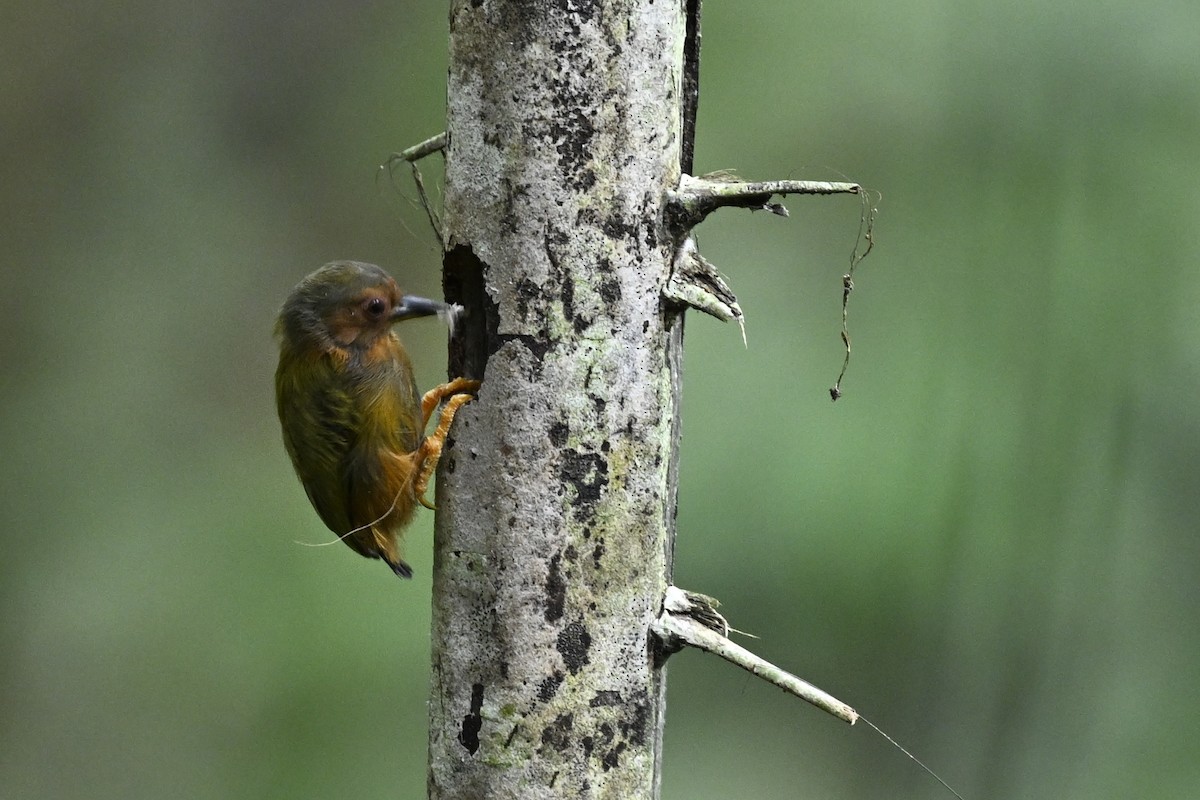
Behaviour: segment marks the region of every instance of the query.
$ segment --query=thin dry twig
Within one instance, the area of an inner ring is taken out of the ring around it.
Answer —
[[[854,288],[854,273],[856,268],[872,250],[874,245],[874,225],[878,212],[877,204],[880,198],[878,193],[864,190],[860,192],[861,203],[860,224],[851,255],[849,271],[842,277],[843,292],[842,296],[841,337],[844,347],[844,360],[834,385],[830,390],[831,400],[836,402],[842,395],[841,384],[849,365],[851,354],[851,341],[848,330],[848,303],[850,295]]]
[[[447,142],[447,134],[443,132],[398,153],[393,153],[379,169],[381,173],[385,171],[394,181],[394,170],[396,165],[402,162],[409,163],[420,201],[441,248],[445,250],[445,242],[441,222],[428,195],[421,172],[417,165],[418,161],[436,152],[444,152]]]

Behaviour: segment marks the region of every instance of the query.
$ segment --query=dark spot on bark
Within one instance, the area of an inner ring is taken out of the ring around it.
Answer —
[[[539,3],[492,3],[490,10],[498,19],[494,26],[496,41],[505,41],[515,52],[524,49],[542,29],[550,18],[546,12],[550,8]]]
[[[637,231],[636,226],[626,221],[619,215],[614,214],[605,218],[602,224],[602,230],[611,238],[615,240],[622,241],[633,240]]]
[[[527,303],[535,301],[541,293],[541,285],[527,278],[521,278],[512,288],[512,292],[516,296],[517,302]],[[525,308],[522,304],[521,309]]]
[[[645,239],[646,249],[652,251],[658,247],[658,241],[657,234],[653,226],[648,226],[646,230]]]
[[[578,552],[574,545],[569,545],[563,550],[563,556],[567,561],[574,562],[578,559]]]
[[[608,482],[608,463],[598,454],[569,450],[564,452],[560,473],[561,480],[575,489],[575,498],[573,503],[577,508],[588,509],[596,504]]]
[[[561,241],[564,237],[554,236],[548,231],[544,236],[543,244],[550,266],[550,271],[560,287],[559,293],[564,319],[572,324],[578,334],[586,328],[590,321],[582,318],[578,315],[575,306],[575,284],[562,268],[558,255],[553,247],[552,240]]]
[[[563,229],[555,228],[551,228],[546,231],[545,236],[546,241],[561,248],[569,244],[571,240],[571,235]],[[559,201],[561,206],[562,201]]]
[[[592,556],[595,568],[600,570],[601,566],[601,560],[606,551],[603,541],[602,540],[597,542],[597,543],[593,549]]]
[[[564,679],[563,673],[559,671],[555,671],[552,675],[542,680],[539,685],[538,692],[538,699],[543,702],[548,702],[553,698]]]
[[[609,745],[614,739],[615,731],[609,723],[606,722],[601,724],[599,731],[601,735],[600,745]]]
[[[607,401],[599,396],[590,395],[589,398],[591,400],[597,416],[603,415],[607,405]]]
[[[479,732],[482,726],[481,710],[484,694],[484,687],[481,683],[472,684],[472,693],[469,713],[464,717],[458,739],[459,743],[472,754],[476,753],[479,747]]]
[[[595,227],[599,220],[599,216],[593,207],[586,206],[577,210],[576,217],[576,227]]]
[[[594,739],[590,736],[585,736],[581,738],[581,744],[585,757],[590,757],[594,747]]]
[[[576,333],[581,333],[590,324],[589,320],[577,314],[574,303],[574,283],[568,278],[564,278],[561,283],[561,300],[564,319],[572,325]]]
[[[562,617],[565,604],[565,581],[560,569],[561,555],[556,553],[549,561],[548,572],[545,587],[546,605],[544,613],[547,622],[554,622]]]
[[[555,114],[549,128],[549,136],[554,145],[562,171],[568,179],[571,188],[579,192],[587,192],[595,185],[597,178],[590,165],[592,146],[596,133],[594,122],[580,109],[590,106],[590,100],[586,95],[587,90],[579,88],[564,80],[553,81],[551,93],[555,106]]]
[[[606,453],[610,452],[611,448],[611,444],[609,440],[605,440],[605,441],[601,443],[600,449],[602,453]]]
[[[570,431],[567,424],[560,422],[555,422],[550,427],[548,431],[548,435],[552,444],[557,447],[561,447],[566,444]]]
[[[616,280],[605,279],[600,282],[599,289],[600,297],[608,304],[613,305],[620,301],[622,295],[620,285]]]
[[[541,740],[543,744],[549,746],[560,753],[570,744],[570,736],[573,726],[573,715],[569,713],[560,715],[552,722],[543,729]]]
[[[646,741],[646,729],[649,716],[649,705],[647,701],[643,700],[634,704],[631,716],[627,721],[619,723],[622,734],[635,746],[641,747]]]
[[[591,641],[591,637],[584,625],[580,622],[573,622],[566,625],[557,637],[556,648],[562,657],[564,664],[572,675],[577,674],[589,661],[588,653]]]
[[[610,690],[602,690],[597,692],[595,696],[589,702],[590,707],[613,706],[617,706],[621,704],[621,696],[619,692]]]
[[[542,290],[540,285],[526,277],[522,277],[513,287],[513,294],[518,315],[522,318],[527,318],[529,313],[529,305],[537,302]]]
[[[619,766],[619,760],[620,756],[628,746],[625,742],[620,742],[605,754],[602,760],[603,770],[608,771]]]
[[[591,527],[585,526],[582,530],[582,539],[586,540],[590,539],[592,532]]]
[[[596,134],[594,122],[581,110],[593,107],[593,100],[598,90],[592,77],[600,72],[586,48],[585,39],[581,31],[581,22],[592,18],[587,7],[595,4],[597,0],[558,0],[571,5],[549,11],[553,6],[546,4],[544,13],[548,24],[565,25],[571,35],[554,37],[552,41],[553,50],[562,62],[578,65],[569,79],[564,78],[551,81],[546,93],[553,106],[546,132],[538,137],[552,143],[557,153],[561,171],[565,174],[571,187],[585,192],[595,184],[596,177],[590,166],[592,146]],[[523,5],[532,8],[543,4],[533,3]]]

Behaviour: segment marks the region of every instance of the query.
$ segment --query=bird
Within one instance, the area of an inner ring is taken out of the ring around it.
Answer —
[[[452,325],[462,307],[403,293],[394,279],[377,265],[354,261],[337,261],[324,265],[300,281],[282,304],[275,327],[280,349],[275,379],[276,403],[285,448],[311,503],[323,523],[359,555],[385,561],[397,576],[410,579],[413,570],[401,557],[398,538],[420,504],[433,509],[424,494],[456,412],[480,388],[480,381],[459,378],[437,386],[419,398],[409,355],[393,330],[395,322],[439,314]],[[447,400],[433,435],[423,435],[435,407]]]

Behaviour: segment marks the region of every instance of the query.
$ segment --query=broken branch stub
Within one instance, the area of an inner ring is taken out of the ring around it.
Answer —
[[[717,655],[762,679],[850,724],[854,724],[860,715],[850,706],[815,686],[780,668],[727,638],[729,628],[724,618],[715,611],[716,601],[703,595],[669,586],[664,597],[662,612],[650,627],[662,643],[664,654],[676,652],[686,645]]]
[[[671,274],[663,290],[663,295],[666,300],[688,306],[726,322],[736,320],[741,330],[744,345],[746,341],[743,312],[733,292],[713,264],[699,254],[694,239],[688,237],[676,254]]]
[[[804,194],[811,195],[860,194],[863,188],[857,183],[820,181],[786,180],[749,182],[719,174],[698,177],[685,174],[681,176],[678,190],[669,194],[668,201],[676,223],[685,231],[689,231],[711,213],[719,208],[732,206],[744,208],[768,210],[780,216],[787,216],[787,211],[781,204],[768,202],[773,195]]]

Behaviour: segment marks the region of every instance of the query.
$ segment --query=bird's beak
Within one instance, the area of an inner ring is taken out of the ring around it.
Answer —
[[[415,296],[405,295],[400,303],[393,311],[391,317],[394,322],[421,317],[447,313],[450,307],[448,303]]]

